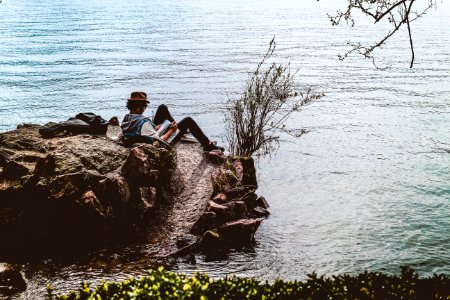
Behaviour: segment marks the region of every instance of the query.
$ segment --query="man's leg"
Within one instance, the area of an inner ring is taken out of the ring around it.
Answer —
[[[174,120],[169,111],[166,105],[163,104],[159,106],[158,107],[154,117],[153,122],[156,124],[154,125],[159,125],[163,123],[166,120],[170,120],[168,121],[173,122]]]
[[[171,143],[174,144],[189,130],[192,135],[200,142],[205,151],[218,150],[224,151],[224,148],[212,144],[208,138],[203,132],[196,122],[190,117],[186,117],[180,121],[177,125],[180,131],[174,138]]]
[[[210,142],[208,138],[203,132],[196,122],[190,117],[186,117],[179,122],[178,121],[177,126],[180,131],[175,138],[174,137],[175,142],[179,140],[179,138],[189,130],[194,137],[198,140],[203,147],[204,147],[210,144]]]

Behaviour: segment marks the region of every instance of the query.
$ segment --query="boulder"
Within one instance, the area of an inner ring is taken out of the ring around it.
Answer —
[[[26,289],[26,283],[21,273],[19,268],[13,265],[8,264],[4,263],[0,263],[0,299],[6,299],[13,295]]]
[[[242,186],[252,186],[255,190],[257,187],[257,182],[256,171],[253,158],[251,157],[244,157],[230,156],[227,160],[227,164],[232,165],[235,172],[240,181]]]
[[[191,233],[200,235],[208,230],[215,228],[216,224],[216,213],[212,211],[206,211],[199,217],[192,227],[190,231]]]
[[[2,169],[0,181],[0,238],[2,245],[0,249],[0,256],[20,254],[26,256],[38,253],[40,248],[46,256],[52,251],[59,252],[58,247],[82,249],[82,245],[99,245],[122,238],[127,239],[136,233],[143,234],[148,226],[148,217],[159,198],[171,196],[171,179],[176,167],[176,155],[170,151],[145,144],[139,144],[134,148],[128,149],[110,140],[104,136],[82,135],[44,139],[38,133],[40,126],[29,125],[10,132],[0,133],[0,162]]]
[[[225,222],[230,219],[233,213],[233,207],[231,206],[227,206],[218,204],[212,201],[208,201],[206,212],[213,212],[215,215],[215,223],[217,224],[221,224]]]
[[[230,204],[226,204],[227,206],[230,205],[232,203],[233,213],[232,217],[228,220],[233,220],[246,218],[248,215],[248,211],[246,203],[243,201],[234,201],[230,203]]]
[[[158,172],[153,167],[154,164],[144,152],[143,147],[134,147],[131,151],[127,159],[121,169],[121,173],[129,182],[133,182],[133,184],[140,186],[152,186],[156,185]]]
[[[240,245],[249,243],[254,241],[254,235],[259,226],[261,221],[253,219],[241,219],[235,221],[229,222],[219,227],[217,231],[221,238],[228,243]]]
[[[194,145],[184,149],[185,155],[177,159],[176,152],[146,144],[136,144],[130,149],[103,136],[81,135],[44,139],[39,136],[39,125],[25,125],[12,132],[0,133],[0,242],[0,257],[20,255],[28,259],[32,254],[50,256],[70,250],[83,251],[84,246],[95,247],[126,240],[137,235],[149,237],[161,244],[175,240],[174,235],[188,234],[189,230],[201,236],[200,240],[187,245],[177,253],[181,255],[195,251],[228,247],[224,241],[251,241],[258,224],[256,220],[247,220],[251,216],[258,217],[266,212],[253,208],[258,207],[264,208],[255,194],[256,180],[253,159],[234,157],[225,158],[222,153],[204,153]],[[204,155],[220,165],[205,164]],[[173,201],[161,201],[173,198],[175,185],[180,187]],[[178,161],[183,167],[177,169],[177,181],[173,180]],[[205,204],[205,199],[210,199],[205,212],[201,212]],[[201,175],[211,177],[212,184]],[[191,222],[197,217],[197,221],[190,227]]]
[[[252,209],[251,213],[252,217],[259,218],[264,218],[269,216],[270,214],[270,213],[267,209],[260,207],[256,207]]]
[[[257,198],[255,203],[257,207],[262,207],[260,208],[268,209],[269,207],[269,205],[265,198],[262,196],[261,196]]]
[[[206,252],[211,251],[215,251],[215,250],[223,248],[224,245],[221,236],[217,232],[210,230],[208,230],[203,234],[199,240],[198,245],[199,249]]]

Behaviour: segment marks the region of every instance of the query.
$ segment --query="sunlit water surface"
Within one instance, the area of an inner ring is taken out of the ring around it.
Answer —
[[[12,130],[21,122],[42,123],[66,119],[82,111],[95,111],[106,118],[125,115],[125,99],[133,89],[147,91],[154,106],[163,103],[168,104],[176,117],[192,115],[215,140],[223,141],[224,129],[221,109],[227,97],[237,97],[243,89],[248,73],[254,69],[272,37],[277,36],[277,61],[290,63],[298,72],[299,87],[310,86],[327,95],[291,118],[289,127],[306,129],[309,133],[298,139],[283,135],[278,153],[259,162],[260,194],[265,196],[271,205],[271,217],[263,222],[256,236],[257,244],[253,250],[232,253],[225,260],[209,261],[198,255],[196,265],[178,261],[168,267],[185,273],[201,269],[216,277],[234,273],[272,280],[276,278],[301,279],[313,271],[323,274],[354,273],[366,270],[396,273],[401,265],[411,265],[422,275],[450,272],[450,32],[450,4],[445,2],[413,24],[416,55],[415,68],[409,69],[410,52],[405,31],[380,52],[379,63],[391,67],[384,71],[376,70],[369,61],[354,56],[342,63],[336,57],[346,49],[346,40],[373,41],[379,34],[379,28],[368,24],[357,30],[346,26],[332,27],[326,15],[346,6],[344,1],[218,1],[195,0],[177,1],[128,1],[124,2],[63,0],[45,1],[4,0],[0,5],[0,131]],[[83,280],[118,279],[145,273],[158,253],[158,246],[145,244],[95,253],[87,257],[64,262],[49,260],[23,265],[29,289],[18,297],[32,297],[42,295],[48,282],[59,292],[75,289]]]

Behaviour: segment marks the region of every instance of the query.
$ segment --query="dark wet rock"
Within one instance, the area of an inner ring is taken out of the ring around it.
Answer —
[[[230,220],[230,221],[233,220],[245,218],[248,216],[248,209],[246,203],[243,201],[233,201],[233,214],[231,219]]]
[[[224,243],[221,237],[217,232],[211,230],[207,230],[201,237],[198,243],[199,247],[202,251],[213,251],[219,248],[223,248],[224,244]]]
[[[233,213],[233,208],[230,204],[229,206],[223,205],[218,204],[212,201],[209,201],[208,204],[206,211],[209,212],[213,212],[215,215],[215,223],[220,224],[221,224],[225,222],[231,218]]]
[[[13,265],[2,263],[0,263],[0,299],[6,299],[11,296],[26,289],[26,283],[21,273],[19,268]]]
[[[257,207],[262,207],[260,208],[268,209],[269,207],[269,205],[265,198],[262,196],[261,196],[256,199],[256,203],[255,203]]]
[[[210,229],[215,228],[216,224],[216,213],[211,211],[206,211],[200,216],[194,224],[191,229],[191,233],[196,234],[201,234]]]
[[[242,219],[227,223],[218,228],[217,231],[221,238],[229,243],[243,244],[255,241],[254,240],[254,235],[260,224],[260,220],[250,219]]]
[[[251,215],[256,218],[260,218],[260,217],[264,218],[269,216],[270,214],[270,213],[267,209],[260,207],[256,207],[251,211]]]

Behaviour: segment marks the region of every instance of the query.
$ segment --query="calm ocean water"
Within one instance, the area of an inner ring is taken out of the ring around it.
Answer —
[[[309,133],[299,139],[283,136],[279,151],[273,156],[262,159],[259,164],[260,194],[265,196],[271,205],[271,217],[263,222],[257,234],[257,244],[254,250],[233,253],[223,261],[206,261],[199,256],[195,265],[180,262],[171,267],[175,270],[186,272],[201,270],[217,276],[233,273],[268,278],[302,279],[312,271],[327,275],[359,272],[365,270],[397,273],[401,265],[411,265],[423,275],[450,273],[450,34],[450,5],[446,1],[413,24],[416,61],[414,69],[408,69],[410,56],[405,31],[385,47],[380,55],[380,64],[391,67],[382,72],[360,57],[340,62],[336,55],[346,50],[346,40],[375,40],[381,28],[366,24],[357,30],[344,26],[332,27],[326,15],[346,6],[344,1],[308,1],[286,0],[216,1],[196,0],[174,1],[129,1],[113,4],[105,0],[96,1],[62,0],[37,2],[4,0],[0,5],[0,132],[10,130],[22,122],[43,123],[66,119],[82,111],[93,111],[107,118],[125,115],[125,99],[132,90],[147,90],[155,106],[162,103],[168,104],[177,117],[194,116],[213,138],[221,141],[224,135],[221,108],[227,97],[237,97],[242,90],[248,73],[252,72],[274,34],[278,45],[277,61],[291,63],[298,71],[299,87],[311,86],[327,95],[292,118],[288,124],[293,128],[306,128]],[[100,254],[84,261],[67,264],[50,261],[24,266],[29,288],[21,297],[33,297],[42,293],[47,282],[53,284],[58,292],[73,289],[83,280],[117,279],[144,273],[148,267],[155,250],[151,244],[117,251],[111,269]]]

